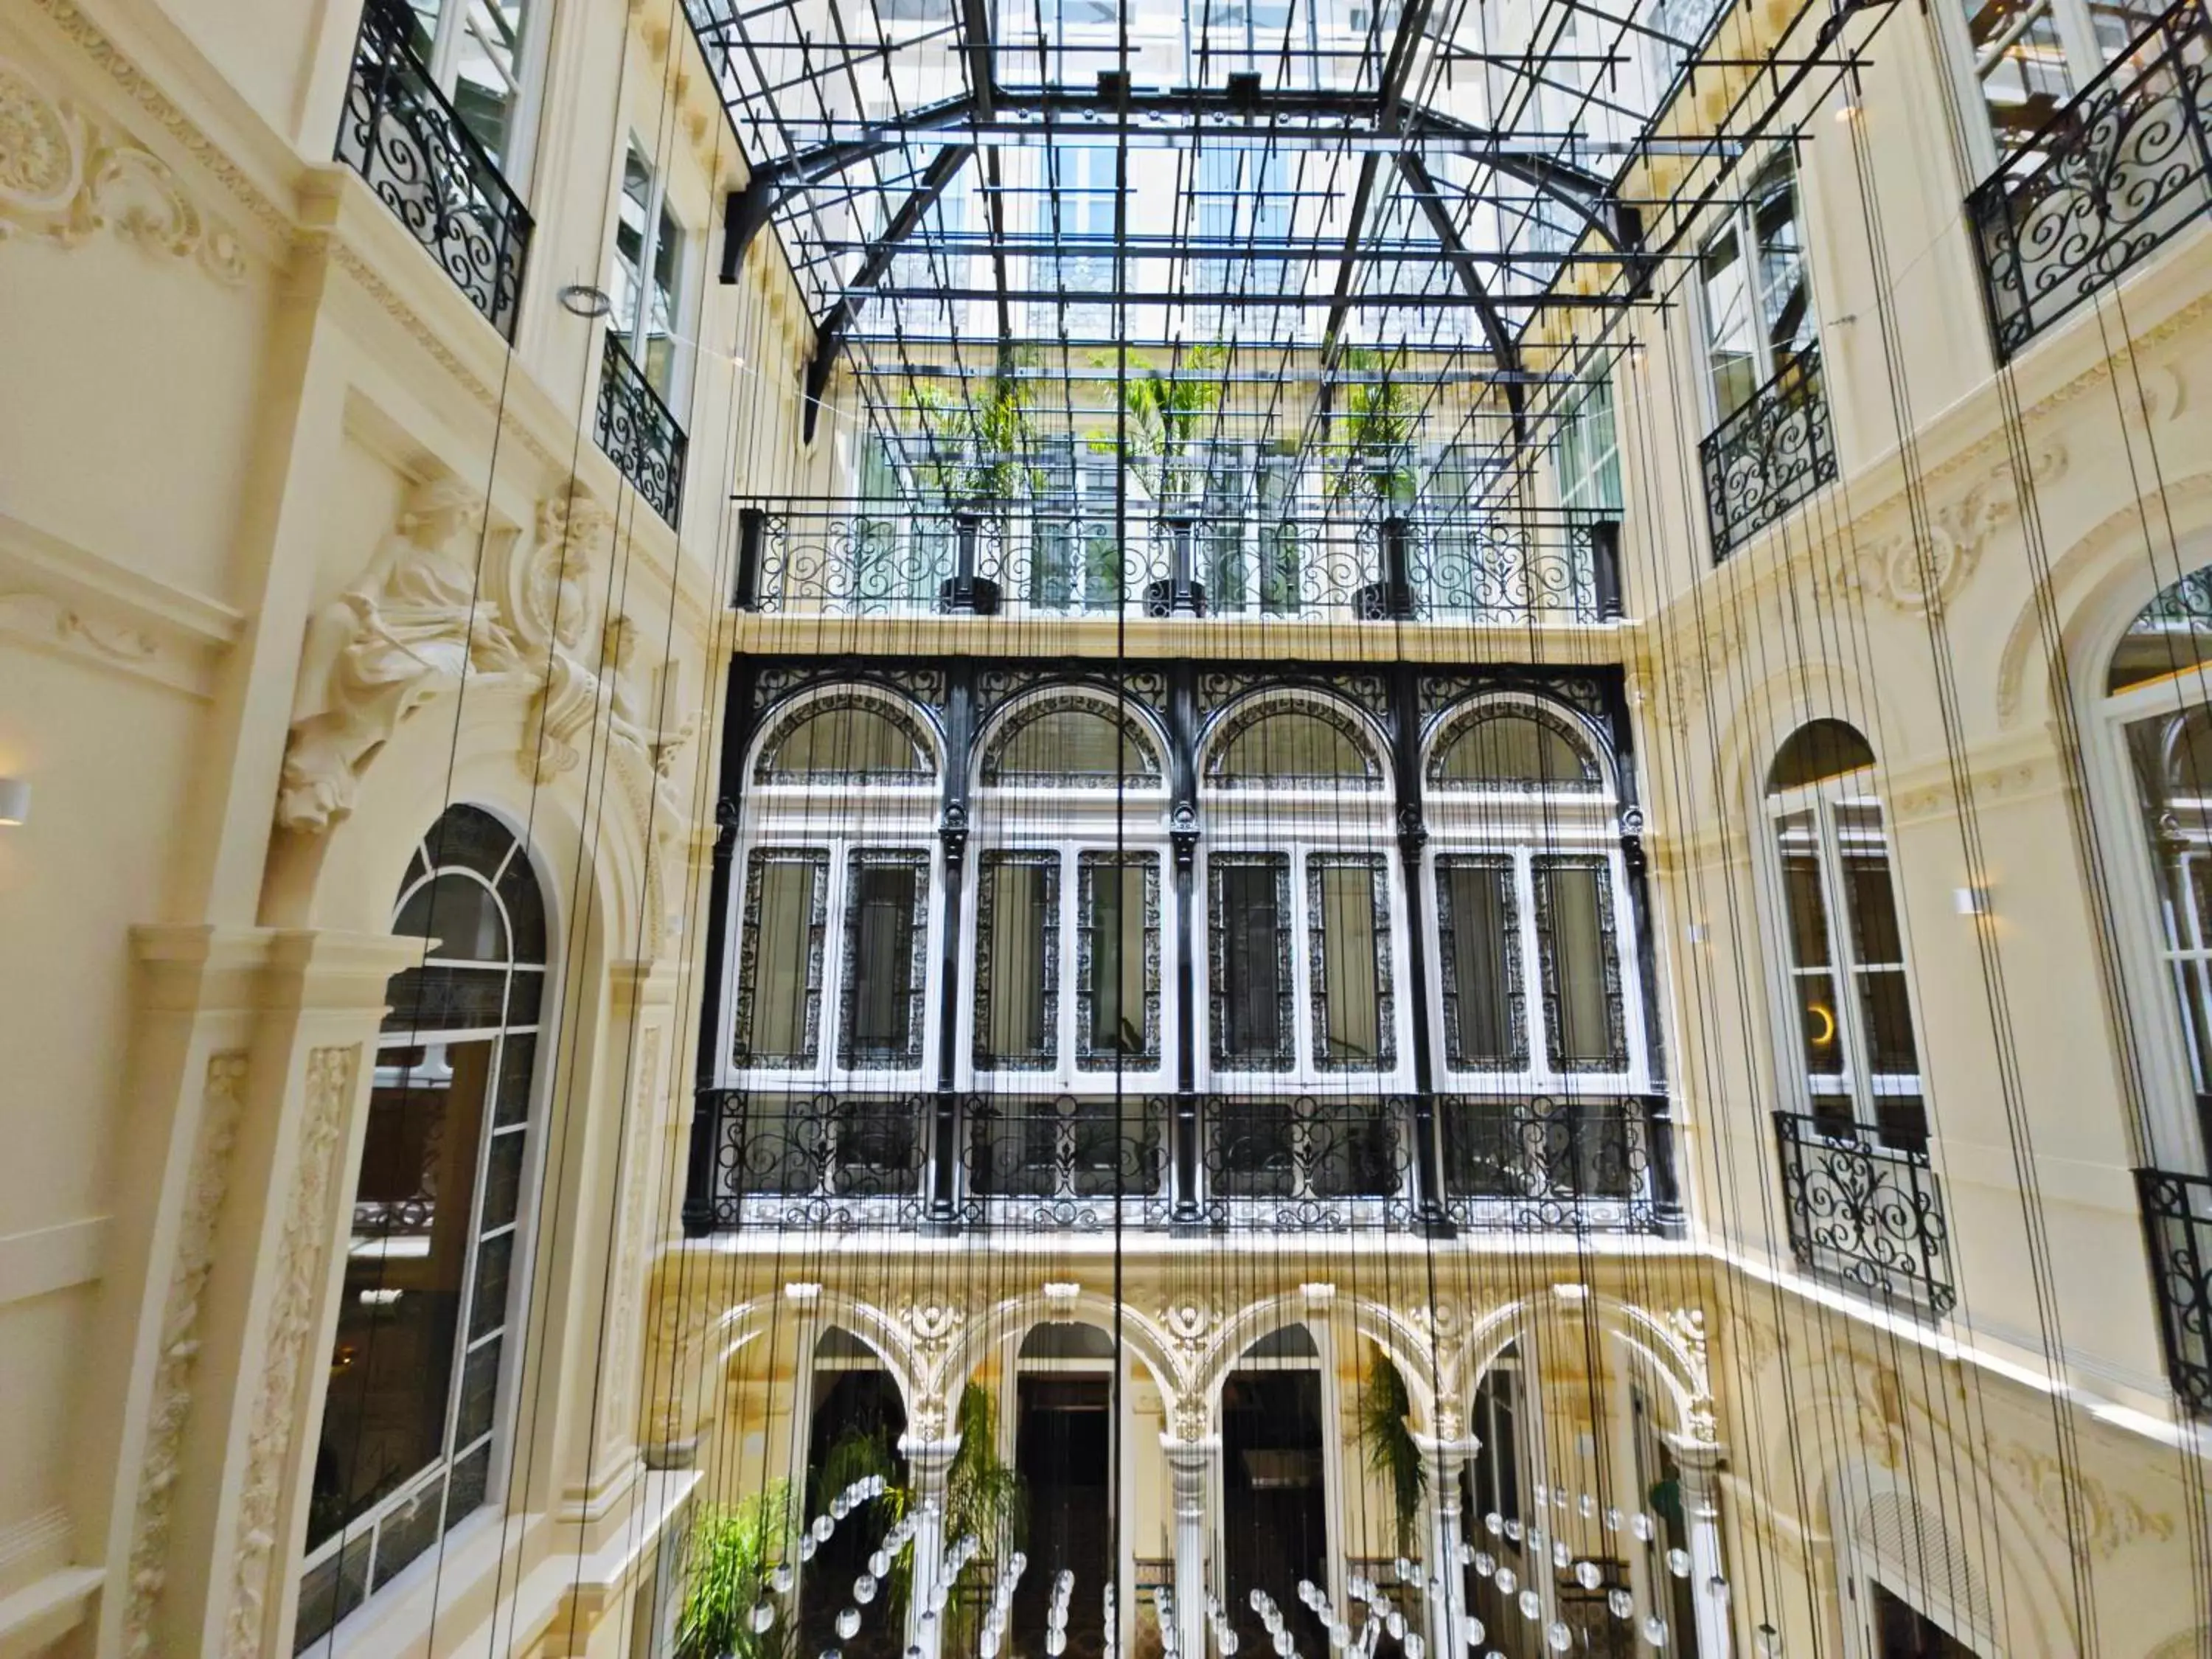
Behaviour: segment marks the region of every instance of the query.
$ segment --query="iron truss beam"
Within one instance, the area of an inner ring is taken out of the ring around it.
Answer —
[[[1397,159],[1401,173],[1426,217],[1483,329],[1494,363],[1510,375],[1519,372],[1521,361],[1516,342],[1505,325],[1476,263],[1468,257],[1449,209],[1438,196],[1434,181],[1419,155],[1401,152]],[[1522,390],[1518,383],[1509,380],[1504,389],[1517,440],[1526,441],[1526,418]]]
[[[847,338],[856,307],[890,270],[899,246],[909,238],[975,151],[968,145],[951,145],[940,151],[866,255],[840,296],[817,325],[814,355],[808,367],[803,420],[805,440],[812,441],[823,397]]]

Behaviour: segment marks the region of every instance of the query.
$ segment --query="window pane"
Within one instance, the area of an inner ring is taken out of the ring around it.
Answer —
[[[984,784],[1109,787],[1125,782],[1132,787],[1157,782],[1160,773],[1150,745],[1140,739],[1133,721],[1122,722],[1117,741],[1116,722],[1111,714],[1096,709],[1063,708],[1041,711],[1027,720],[1018,720],[985,758],[981,776]]]
[[[1865,1027],[1869,1064],[1878,1087],[1884,1073],[1916,1077],[1918,1066],[1907,994],[1903,949],[1894,899],[1887,842],[1879,806],[1843,805],[1836,812],[1841,860],[1851,923],[1860,1011]]]
[[[641,365],[648,380],[665,399],[672,398],[684,234],[663,204],[658,216],[651,287],[647,295],[643,325],[645,341]]]
[[[1287,787],[1343,784],[1364,787],[1376,775],[1364,747],[1340,724],[1304,711],[1262,712],[1248,720],[1234,717],[1208,768],[1209,781],[1225,787]]]
[[[1699,262],[1707,337],[1708,366],[1717,416],[1723,420],[1747,403],[1761,381],[1750,288],[1737,233],[1731,228],[1706,246]]]
[[[1512,863],[1509,859],[1447,858],[1437,860],[1437,873],[1442,912],[1442,957],[1445,1034],[1449,1064],[1460,1067],[1520,1071],[1528,1063]]]
[[[1596,860],[1538,859],[1534,868],[1549,1053],[1553,1068],[1561,1071],[1622,1071],[1627,1065],[1620,987],[1606,866]]]
[[[1594,759],[1556,720],[1528,712],[1500,712],[1474,717],[1443,744],[1429,765],[1429,781],[1444,788],[1530,791],[1564,790],[1589,793],[1601,787],[1601,780]]]
[[[819,1005],[828,858],[819,851],[755,852],[749,864],[744,939],[739,979],[739,1037],[734,1058],[739,1064],[760,1066],[807,1066],[819,1055]]]
[[[471,1216],[492,1042],[482,1040],[408,1051],[411,1064],[381,1068],[370,1102],[312,1492],[307,1543],[310,1551],[442,1455],[472,1233]]]
[[[402,906],[392,926],[395,933],[437,940],[433,959],[501,963],[509,958],[507,931],[498,902],[489,886],[468,874],[446,871],[416,890]]]
[[[2114,651],[2108,672],[2106,691],[2115,694],[2129,687],[2200,669],[2212,661],[2212,567],[2194,571],[2160,592],[2136,616]]]
[[[1777,824],[1788,935],[1792,998],[1798,1011],[1806,1066],[1810,1076],[1841,1079],[1844,1073],[1844,1045],[1835,989],[1830,933],[1815,821],[1808,811],[1784,815]]]
[[[1158,866],[1156,859],[1086,853],[1082,864],[1083,948],[1079,1059],[1102,1070],[1114,1064],[1155,1066],[1160,1056],[1158,1000]]]
[[[635,340],[646,301],[647,234],[653,184],[653,168],[635,143],[625,154],[622,190],[617,201],[609,328],[636,355]]]
[[[2049,0],[1964,0],[1970,45],[2000,155],[2010,154],[2057,114],[2072,93],[2072,78]]]
[[[842,1061],[849,1068],[901,1068],[918,1066],[921,1061],[923,974],[921,955],[925,945],[927,861],[924,854],[862,853],[852,855],[848,895]]]
[[[447,5],[462,5],[453,83],[449,90],[463,123],[502,167],[507,164],[512,121],[520,94],[520,44],[527,11],[524,0],[445,0]]]
[[[1313,860],[1309,862],[1309,900],[1316,1064],[1327,1069],[1366,1069],[1388,1065],[1395,1059],[1384,964],[1383,860],[1371,855]]]
[[[912,732],[884,707],[860,699],[817,704],[770,747],[757,769],[757,781],[767,783],[927,783],[934,781],[934,767]]]
[[[992,854],[983,855],[979,896],[975,1062],[979,1066],[1049,1067],[1057,1059],[1058,861],[1056,854]]]
[[[1793,168],[1786,153],[1768,164],[1753,183],[1753,229],[1758,243],[1759,322],[1769,345],[1772,372],[1778,372],[1814,343],[1814,331],[1801,243]]]
[[[1213,903],[1212,945],[1213,1058],[1217,1064],[1243,1069],[1279,1069],[1293,1063],[1288,957],[1288,860],[1281,854],[1242,854],[1215,859],[1209,868]]]

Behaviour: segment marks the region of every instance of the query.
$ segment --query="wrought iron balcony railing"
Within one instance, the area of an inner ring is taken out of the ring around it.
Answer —
[[[1444,1097],[1438,1101],[1444,1202],[1451,1220],[1461,1231],[1662,1231],[1681,1220],[1672,1154],[1671,1124],[1665,1097]]]
[[[1720,561],[1838,475],[1838,461],[1818,351],[1810,349],[1795,357],[1702,441],[1700,453],[1713,556]]]
[[[411,45],[416,15],[406,0],[367,0],[337,140],[336,158],[355,169],[501,335],[512,343],[532,227],[532,218],[489,153],[463,122]]]
[[[686,434],[616,333],[607,333],[599,392],[595,440],[641,495],[672,526],[678,525],[688,445]]]
[[[1789,1238],[1800,1266],[1941,1316],[1956,1305],[1946,1221],[1939,1187],[1925,1151],[1884,1145],[1847,1133],[1833,1133],[1820,1119],[1781,1111],[1775,1114]]]
[[[1576,514],[1389,516],[1313,506],[1286,515],[1132,507],[1126,516],[1048,500],[948,505],[927,501],[757,499],[740,503],[739,609],[852,617],[946,611],[1065,616],[1189,615],[1280,619],[1431,619],[1498,624],[1604,623],[1621,614],[1615,526]]]
[[[1414,1097],[1376,1096],[1024,1096],[968,1092],[856,1096],[710,1089],[698,1097],[685,1226],[694,1234],[744,1228],[836,1231],[922,1227],[1091,1231],[1121,1228],[1320,1232],[1423,1226],[1419,1146],[1425,1115]],[[1650,1232],[1679,1219],[1664,1098],[1605,1097],[1576,1100],[1444,1098],[1437,1102],[1448,1220],[1474,1230]]]
[[[2201,218],[2212,203],[2212,19],[2202,0],[2176,4],[1969,194],[1967,204],[1996,348],[2002,359],[2013,357],[2035,336],[2152,253],[2166,239]]]
[[[2212,1417],[2212,1179],[2144,1168],[2136,1171],[2170,1377],[2176,1394],[2188,1410],[2201,1417]]]

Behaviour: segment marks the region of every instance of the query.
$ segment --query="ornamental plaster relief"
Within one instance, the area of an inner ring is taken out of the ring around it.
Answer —
[[[628,618],[602,614],[614,525],[604,510],[574,491],[540,504],[532,529],[483,555],[484,503],[458,482],[441,479],[418,487],[362,576],[309,623],[276,816],[280,828],[318,835],[351,812],[363,772],[404,720],[424,706],[471,683],[528,688],[530,705],[516,752],[524,776],[542,785],[578,768],[602,723],[631,806],[664,837],[684,829],[675,764],[693,733],[693,724],[651,732],[630,672],[637,632]]]
[[[2000,527],[2017,521],[2020,492],[2010,461],[1985,471],[1962,492],[1929,509],[1926,543],[1909,531],[1875,539],[1856,549],[1855,564],[1846,568],[1844,582],[1847,589],[1866,594],[1902,615],[1919,615],[1936,605],[1948,606],[1965,587]],[[2056,483],[2064,474],[2067,460],[2065,447],[2053,439],[2035,448],[2029,459],[2030,490]]]
[[[209,1059],[203,1090],[202,1119],[193,1152],[163,1312],[135,1512],[125,1620],[125,1652],[133,1659],[143,1659],[154,1651],[155,1615],[165,1583],[173,1496],[191,1403],[191,1382],[198,1349],[199,1300],[212,1266],[215,1232],[228,1183],[230,1155],[242,1106],[248,1061],[243,1053],[221,1053]]]
[[[264,1650],[271,1595],[276,1589],[279,1547],[285,1542],[283,1499],[301,1420],[308,1346],[319,1326],[337,1182],[343,1160],[344,1130],[362,1049],[356,1045],[314,1048],[307,1061],[299,1135],[283,1225],[273,1258],[280,1275],[271,1303],[258,1367],[260,1379],[249,1423],[245,1464],[233,1531],[231,1580],[220,1650],[226,1659],[255,1659]]]
[[[611,1279],[611,1306],[605,1350],[611,1379],[600,1419],[602,1437],[610,1442],[620,1439],[632,1410],[632,1386],[641,1364],[631,1354],[646,1281],[645,1243],[651,1207],[647,1183],[653,1162],[653,1149],[659,1127],[657,1091],[664,1028],[652,1024],[640,1032],[635,1081],[629,1105],[626,1144],[622,1155],[623,1178],[614,1225],[617,1244]]]
[[[2115,1489],[2082,1469],[2069,1474],[2058,1459],[2044,1451],[2013,1442],[1998,1445],[1995,1459],[2026,1490],[2039,1513],[2060,1537],[2068,1536],[2078,1527],[2077,1542],[2106,1561],[2138,1540],[2168,1541],[2175,1535],[2176,1523],[2173,1516],[2152,1510],[2130,1493]]]
[[[173,169],[125,131],[96,120],[44,86],[21,64],[0,58],[0,240],[28,235],[74,249],[108,229],[149,253],[196,264],[224,285],[238,286],[247,274],[244,255],[233,232],[199,206]]]

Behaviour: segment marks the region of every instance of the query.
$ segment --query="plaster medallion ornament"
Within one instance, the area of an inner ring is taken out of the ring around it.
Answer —
[[[27,69],[0,59],[0,240],[21,233],[39,236],[68,248],[108,228],[149,252],[197,261],[227,284],[243,280],[245,260],[234,235],[203,214],[170,166],[123,132],[109,131],[63,100],[47,94]]]

